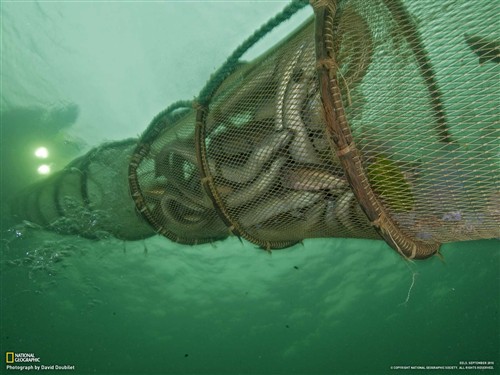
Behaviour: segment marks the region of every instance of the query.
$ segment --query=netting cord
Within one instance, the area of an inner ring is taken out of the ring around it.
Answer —
[[[352,191],[362,209],[381,237],[393,248],[407,259],[423,259],[433,255],[439,250],[440,243],[425,243],[406,235],[388,213],[386,208],[376,195],[373,190],[362,162],[361,150],[355,144],[352,131],[345,114],[340,88],[337,77],[337,57],[333,48],[335,19],[339,3],[333,0],[327,3],[320,1],[314,3],[316,26],[315,38],[316,46],[316,56],[320,91],[328,137],[336,153]]]
[[[416,25],[404,4],[400,1],[390,0],[384,0],[384,4],[391,13],[396,21],[400,26],[401,32],[406,39],[414,53],[422,76],[427,87],[431,103],[433,107],[439,137],[439,141],[450,144],[453,140],[448,128],[448,124],[442,99],[442,94],[438,86],[434,70],[427,52],[422,41]]]
[[[128,172],[129,190],[136,207],[136,209],[140,216],[148,222],[156,232],[176,242],[190,244],[194,244],[193,242],[179,237],[161,224],[157,220],[151,211],[145,198],[142,192],[142,188],[137,171],[144,158],[149,154],[151,146],[156,139],[171,125],[188,112],[194,105],[193,101],[187,100],[180,100],[175,102],[159,113],[155,116],[140,138],[130,160]]]
[[[172,114],[177,110],[182,108],[185,109],[192,108],[193,106],[193,101],[189,100],[180,100],[176,102],[175,102],[168,107],[163,111],[158,114],[153,120],[152,123],[155,123],[157,118],[161,118],[165,116],[170,120],[171,120]]]
[[[159,126],[160,123],[165,122],[169,124],[173,123],[177,117],[177,114],[173,113],[181,109],[188,109],[193,108],[193,101],[189,100],[180,100],[175,102],[159,113],[155,116],[141,136],[139,142],[138,146],[134,152],[135,153],[141,148],[144,143],[154,140],[158,133],[163,130],[163,126]]]
[[[214,73],[201,91],[198,97],[198,103],[202,106],[207,106],[213,94],[222,83],[235,69],[238,65],[239,60],[243,54],[247,51],[257,42],[261,39],[268,33],[283,22],[289,19],[291,16],[310,3],[306,0],[292,0],[282,11],[268,21],[258,29],[233,52],[219,69]]]

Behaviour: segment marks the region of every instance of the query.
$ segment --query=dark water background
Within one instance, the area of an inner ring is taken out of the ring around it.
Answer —
[[[155,114],[177,99],[192,98],[229,53],[254,29],[284,6],[283,2],[178,3],[136,2],[2,2],[2,134],[1,179],[2,185],[0,372],[5,373],[5,352],[34,353],[45,364],[74,365],[78,374],[242,373],[271,374],[356,374],[415,373],[419,371],[393,371],[390,366],[458,366],[460,361],[494,361],[497,372],[499,361],[500,252],[498,239],[443,245],[444,262],[436,257],[413,264],[405,261],[380,241],[313,239],[291,248],[270,254],[235,239],[195,247],[181,246],[159,237],[127,243],[116,240],[95,241],[48,233],[11,222],[6,213],[5,200],[23,185],[40,177],[34,173],[39,162],[32,157],[33,147],[48,145],[53,169],[61,168],[67,161],[105,140],[116,140],[138,135]],[[456,373],[452,370],[431,373]]]

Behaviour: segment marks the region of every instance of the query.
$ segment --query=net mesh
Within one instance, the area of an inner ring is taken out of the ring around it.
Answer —
[[[180,107],[173,111],[166,111],[161,113],[154,119],[144,135],[136,150],[130,166],[130,178],[131,190],[139,211],[155,229],[159,233],[177,242],[189,244],[203,243],[225,238],[229,233],[228,229],[218,215],[210,199],[203,190],[200,180],[199,164],[196,157],[194,135],[195,112],[192,108]]]
[[[268,54],[255,65],[243,66],[227,79],[214,95],[207,111],[201,142],[205,171],[210,192],[228,220],[235,228],[237,233],[266,248],[276,248],[288,246],[305,238],[323,236],[358,237],[361,230],[373,238],[378,238],[357,204],[329,143],[324,122],[315,65],[314,23],[309,21],[281,47]]]
[[[239,59],[243,52],[266,32],[302,6],[296,1],[239,47],[202,90],[196,103],[178,102],[155,117],[136,145],[131,142],[108,144],[75,161],[63,171],[32,187],[17,201],[16,210],[24,218],[51,226],[69,218],[73,226],[65,227],[67,232],[92,233],[96,227],[125,238],[148,236],[153,233],[127,204],[127,183],[138,213],[159,233],[181,243],[194,244],[218,240],[234,233],[268,250],[286,247],[311,237],[337,237],[383,239],[406,258],[425,258],[437,252],[441,243],[500,237],[500,134],[499,117],[500,87],[500,39],[499,2],[475,1],[464,2],[423,0],[415,2],[392,0],[311,1],[314,16],[263,55],[248,63]]]
[[[19,194],[11,205],[16,217],[55,231],[65,234],[79,235],[87,238],[100,239],[112,236],[126,240],[135,240],[148,237],[155,233],[152,229],[136,211],[135,205],[131,199],[128,184],[128,167],[130,156],[136,145],[137,139],[130,139],[125,141],[106,143],[92,150],[85,155],[74,160],[62,170],[43,180],[29,187]]]
[[[482,238],[499,237],[499,136],[498,117],[500,61],[498,3],[476,2],[408,2],[409,9],[405,9],[400,2],[387,1],[372,1],[369,9],[360,2],[351,1],[345,4],[341,16],[350,17],[352,23],[361,15],[370,27],[371,59],[366,73],[359,85],[354,87],[339,79],[342,95],[342,101],[353,136],[363,158],[362,164],[372,188],[383,203],[388,215],[392,217],[406,236],[426,241],[445,242]]]
[[[151,221],[159,222],[169,237],[186,242],[223,236],[231,232],[267,249],[282,248],[311,237],[383,238],[406,257],[424,258],[435,253],[442,242],[499,237],[499,139],[498,116],[499,86],[498,4],[473,2],[413,2],[409,8],[400,1],[353,1],[312,2],[316,15],[271,50],[252,62],[240,62],[234,70],[210,96],[208,103],[188,110],[185,116],[163,127],[148,149],[140,148],[140,171],[137,189],[152,208],[146,208]],[[160,197],[149,197],[147,191],[158,184],[165,190]]]

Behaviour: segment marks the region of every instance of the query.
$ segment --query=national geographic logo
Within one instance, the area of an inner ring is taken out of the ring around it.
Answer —
[[[14,352],[6,352],[6,363],[9,364],[14,363]]]
[[[38,357],[33,353],[28,353],[6,352],[5,355],[5,359],[6,364],[5,369],[11,371],[30,371],[61,370],[66,371],[70,370],[75,370],[75,365],[66,365],[54,364],[46,365],[40,364],[40,357]]]
[[[41,358],[37,357],[36,357],[34,353],[22,353],[6,352],[6,362],[7,364],[18,363],[30,363],[34,362],[39,363]]]

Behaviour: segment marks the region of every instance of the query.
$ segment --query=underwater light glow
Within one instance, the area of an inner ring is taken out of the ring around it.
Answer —
[[[43,164],[39,166],[37,170],[39,174],[45,175],[49,173],[50,173],[50,166],[45,164]]]
[[[44,159],[48,157],[49,153],[48,154],[48,149],[45,147],[40,147],[35,150],[35,155],[36,157]]]

